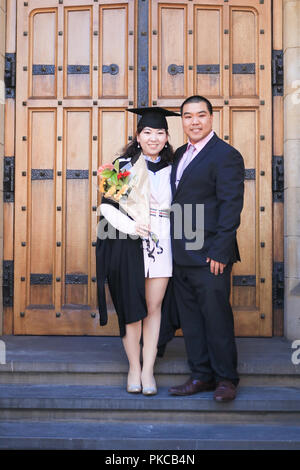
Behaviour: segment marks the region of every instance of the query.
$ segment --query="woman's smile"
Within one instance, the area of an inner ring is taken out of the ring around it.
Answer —
[[[156,159],[159,155],[159,154],[166,144],[168,139],[168,135],[165,129],[158,129],[147,127],[145,127],[138,136],[138,142],[142,149],[144,155],[150,156],[151,158]]]

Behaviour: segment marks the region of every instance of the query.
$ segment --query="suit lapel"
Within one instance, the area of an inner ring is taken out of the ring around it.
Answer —
[[[174,195],[184,184],[188,179],[190,173],[193,172],[194,168],[206,157],[219,138],[215,133],[214,135],[200,152],[196,155],[192,161],[185,169],[182,175],[176,190],[176,186],[175,185],[175,190]],[[177,167],[176,165],[176,169],[177,171]]]
[[[187,148],[187,144],[183,145],[178,152],[178,155],[172,166],[171,177],[171,185],[172,193],[173,195],[176,191],[176,178],[177,170],[179,162],[181,159]]]

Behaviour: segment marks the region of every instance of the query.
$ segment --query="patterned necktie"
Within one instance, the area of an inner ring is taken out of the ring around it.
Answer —
[[[179,163],[178,170],[177,168],[176,186],[177,186],[179,182],[186,167],[188,166],[192,159],[194,152],[195,148],[196,147],[191,144],[189,144],[189,146],[185,154]]]

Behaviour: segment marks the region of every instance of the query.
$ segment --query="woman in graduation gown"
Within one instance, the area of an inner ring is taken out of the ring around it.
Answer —
[[[168,127],[166,116],[177,116],[179,114],[157,107],[127,110],[143,116],[139,121],[135,138],[124,150],[119,160],[119,170],[129,170],[133,177],[135,164],[141,157],[147,164],[150,189],[150,227],[136,223],[133,219],[119,210],[118,204],[106,198],[102,198],[101,215],[106,223],[106,233],[98,234],[96,251],[97,281],[100,325],[107,324],[107,315],[104,284],[106,278],[118,318],[120,333],[129,363],[129,369],[127,381],[127,391],[131,393],[141,392],[145,395],[153,395],[158,392],[153,372],[157,349],[161,320],[161,307],[172,272],[172,255],[171,251],[169,211],[171,203],[170,175],[173,152],[168,140]],[[149,249],[149,231],[156,233],[159,238],[159,249]],[[111,226],[117,229],[113,238],[108,237]],[[140,348],[142,336],[142,368],[140,361]]]

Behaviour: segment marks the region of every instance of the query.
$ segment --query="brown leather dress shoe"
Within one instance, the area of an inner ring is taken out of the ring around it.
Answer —
[[[217,387],[214,394],[214,399],[218,402],[226,402],[234,400],[236,396],[237,387],[231,382],[226,380],[222,381],[220,381],[217,385]]]
[[[190,378],[187,382],[182,385],[178,386],[172,387],[168,390],[171,395],[181,396],[185,396],[190,395],[201,392],[215,390],[216,386],[216,384],[214,380],[210,381],[211,382],[206,382],[199,380]]]

